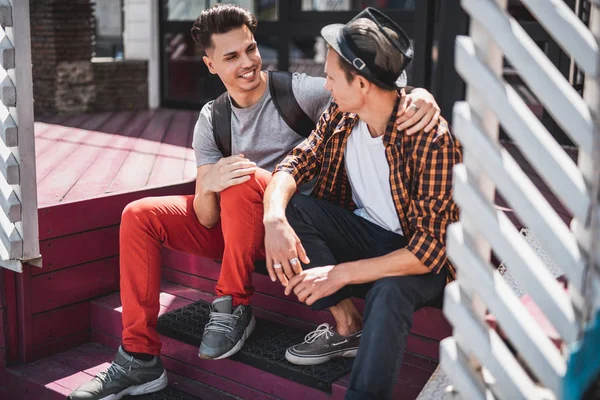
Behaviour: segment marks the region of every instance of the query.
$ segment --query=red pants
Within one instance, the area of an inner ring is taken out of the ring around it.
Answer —
[[[218,296],[232,295],[234,305],[249,304],[253,290],[251,279],[255,260],[264,258],[263,194],[271,175],[267,170],[259,170],[248,182],[225,189],[220,196],[221,214],[220,223],[209,230],[200,224],[193,209],[193,195],[146,198],[131,203],[124,209],[120,229],[120,283],[122,306],[123,331],[122,340],[126,351],[159,355],[162,347],[156,330],[159,310],[159,299],[161,275],[161,246],[214,259],[222,259],[222,267],[216,289]]]

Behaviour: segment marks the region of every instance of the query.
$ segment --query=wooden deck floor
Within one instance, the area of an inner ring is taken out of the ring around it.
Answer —
[[[36,160],[39,209],[65,202],[70,202],[96,198],[120,192],[126,192],[190,181],[194,179],[196,171],[193,151],[191,147],[193,127],[197,118],[198,112],[165,109],[147,111],[104,113],[44,118],[37,119],[35,127]]]

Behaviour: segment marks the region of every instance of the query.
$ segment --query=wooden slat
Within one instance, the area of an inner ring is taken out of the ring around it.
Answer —
[[[31,362],[31,357],[32,343],[31,318],[32,314],[31,309],[31,300],[34,292],[31,287],[31,277],[30,272],[32,267],[26,264],[24,264],[22,273],[16,275],[15,284],[15,293],[17,317],[18,321],[15,321],[15,330],[18,329],[17,333],[18,337],[16,340],[20,362]]]
[[[573,140],[581,150],[589,154],[592,148],[592,140],[593,124],[590,111],[582,98],[540,48],[527,34],[517,21],[506,14],[495,4],[489,1],[473,0],[463,0],[462,5],[468,13],[488,31],[513,66],[518,70],[521,77],[562,128]],[[586,62],[588,66],[596,63],[597,44],[595,52],[586,55]],[[560,37],[569,37],[568,41],[574,42],[577,37],[572,37],[564,30],[554,26],[555,31],[560,33]],[[572,17],[576,21],[583,25],[563,1],[563,7]],[[590,41],[596,44],[590,32],[584,27],[590,37]],[[577,51],[576,47],[571,47],[567,51]],[[553,8],[546,5],[540,8],[549,9]]]
[[[118,174],[107,190],[109,192],[118,192],[145,187],[147,184],[159,150],[162,140],[166,134],[168,127],[173,116],[173,112],[168,110],[159,109],[150,122],[145,128],[140,135],[140,140],[137,141]]]
[[[148,181],[149,186],[175,182],[180,179],[184,179],[186,159],[189,153],[187,146],[192,125],[192,120],[194,113],[183,111],[178,111],[173,115],[167,131],[158,150],[158,155]]]
[[[4,353],[6,348],[7,348],[7,332],[8,326],[6,322],[6,321],[8,317],[6,308],[0,308],[0,353]]]
[[[52,360],[44,360],[39,362],[27,365],[16,367],[15,370],[19,372],[22,376],[26,376],[30,380],[39,384],[46,385],[52,383],[65,377],[75,375],[78,371],[75,370]]]
[[[410,333],[407,337],[406,346],[405,351],[413,353],[426,358],[431,361],[439,361],[439,341],[431,339]]]
[[[31,282],[32,292],[37,294],[31,298],[32,313],[34,314],[82,301],[118,290],[119,284],[119,269],[118,256],[77,266],[32,277]]]
[[[66,118],[59,119],[60,122],[55,122],[56,125],[65,126],[63,127],[80,128],[88,121],[97,117],[97,114],[91,113],[87,113],[89,114],[67,115]]]
[[[516,358],[516,356],[497,332],[482,324],[474,314],[470,307],[465,307],[466,299],[461,299],[462,295],[461,290],[458,284],[451,284],[446,288],[444,310],[449,317],[454,328],[454,338],[462,349],[478,349],[471,354],[493,375],[493,383],[490,381],[490,388],[499,398],[514,399],[535,399],[540,398],[539,388]],[[562,379],[554,380],[553,386],[549,386],[555,393],[559,393],[558,389],[562,386]]]
[[[84,130],[95,131],[101,131],[103,127],[110,119],[114,113],[112,112],[102,112],[100,113],[94,113],[90,115],[92,117],[77,127]]]
[[[59,165],[65,160],[71,157],[78,145],[77,143],[65,141],[57,141],[48,149],[44,153],[36,162],[37,180],[39,183],[44,179]]]
[[[64,116],[58,116],[50,118],[47,123],[50,127],[50,129],[46,129],[37,136],[41,136],[47,139],[65,139],[65,135],[64,132],[70,131],[69,127],[70,128],[79,126],[86,121],[93,117],[91,114],[80,114],[82,115]]]
[[[21,204],[14,190],[9,186],[1,182],[0,185],[0,206],[7,217],[11,223],[14,223],[21,220]]]
[[[76,346],[82,345],[91,341],[91,332],[88,330],[77,332],[62,339],[54,342],[44,344],[44,345],[33,348],[34,360],[40,360],[35,363],[50,361],[57,362],[52,356],[62,353]],[[62,394],[62,400],[77,387],[93,378],[93,375],[85,371],[81,371],[74,369],[78,372],[70,374],[65,374],[49,384],[45,385],[47,387]],[[102,368],[97,368],[97,374],[101,371],[105,371],[109,365],[101,364]],[[63,363],[59,363],[63,367],[71,367]]]
[[[66,194],[63,198],[63,201],[77,201],[91,199],[104,196],[108,191],[108,189],[122,167],[129,154],[128,150],[104,149],[101,154],[101,157],[94,162],[79,178]]]
[[[56,355],[51,358],[56,361],[57,361],[90,374],[94,374],[91,369],[95,369],[102,365],[111,365],[106,363],[114,360],[115,353],[111,350],[94,343],[88,343]]]
[[[574,236],[568,226],[561,219],[548,202],[506,150],[491,142],[483,132],[481,127],[472,117],[470,108],[467,103],[462,102],[456,104],[454,108],[454,130],[465,148],[478,150],[471,153],[483,170],[498,187],[503,197],[517,213],[527,227],[533,231],[545,245],[545,249],[557,264],[561,266],[569,278],[570,282],[581,292],[582,285],[584,262]]]
[[[157,156],[146,185],[151,187],[161,185],[181,182],[181,177],[183,173],[186,161],[185,158],[175,158],[171,157]]]
[[[15,51],[13,46],[6,34],[4,30],[0,29],[0,65],[3,69],[7,70],[15,68]]]
[[[525,155],[540,175],[573,215],[578,218],[585,219],[585,214],[589,201],[583,176],[576,165],[564,151],[548,131],[529,109],[510,85],[500,83],[476,55],[475,48],[472,40],[467,37],[458,37],[456,43],[456,68],[466,82],[477,91],[495,113],[508,134],[521,149],[526,151]],[[536,149],[536,151],[527,151],[529,149]]]
[[[453,383],[455,387],[454,389],[460,393],[460,398],[474,400],[492,400],[496,397],[480,383],[480,377],[475,374],[471,368],[470,362],[459,355],[459,349],[454,338],[448,338],[440,343],[440,357],[443,370]]]
[[[0,171],[8,184],[13,185],[18,185],[20,182],[20,171],[19,164],[16,158],[10,149],[6,147],[3,143],[0,143]]]
[[[40,242],[40,249],[43,259],[43,268],[32,269],[32,276],[43,274],[81,264],[93,262],[93,261],[117,255],[119,254],[119,225],[107,227],[52,239],[44,240]]]
[[[158,150],[158,155],[176,158],[184,158],[187,152],[184,149],[188,148],[188,143],[191,129],[193,129],[192,122],[195,113],[184,111],[176,111],[173,115],[167,131]]]
[[[115,178],[129,155],[129,151],[135,147],[137,138],[148,124],[154,114],[153,110],[134,113],[118,113],[110,118],[102,129],[104,132],[112,134],[112,139],[108,145],[103,150],[100,157],[83,173],[79,179],[68,192],[63,199],[63,201],[72,201],[92,198],[104,195]]]
[[[140,111],[135,113],[135,116],[132,117],[123,128],[123,129],[118,132],[120,137],[126,137],[135,138],[140,137],[141,133],[145,130],[150,123],[157,112],[157,110],[148,110],[146,111]]]
[[[16,259],[20,259],[23,255],[23,241],[20,234],[14,225],[8,219],[6,215],[0,213],[0,240],[3,246],[0,250],[1,260]]]
[[[194,183],[181,184],[127,193],[96,198],[81,202],[66,203],[39,209],[39,215],[40,227],[39,232],[40,240],[48,239],[99,228],[119,224],[122,212],[125,206],[132,201],[145,197],[170,195],[189,194],[193,193]]]
[[[32,330],[33,332],[32,343],[34,347],[57,341],[80,331],[85,331],[90,329],[90,302],[84,302],[66,306],[55,310],[33,315],[32,320]]]
[[[73,150],[73,155],[66,158],[60,163],[42,180],[38,182],[38,201],[39,207],[56,204],[62,201],[65,196],[81,176],[94,162],[101,153],[102,149],[98,147],[84,145],[80,145]]]
[[[12,81],[8,75],[4,70],[0,69],[0,100],[4,106],[9,107],[16,107],[16,89]]]
[[[487,240],[493,248],[498,257],[504,261],[514,276],[519,280],[541,308],[568,344],[577,339],[577,327],[573,307],[567,295],[541,260],[531,248],[504,214],[496,211],[483,199],[479,191],[471,186],[464,165],[456,165],[453,171],[453,187],[454,199],[461,208],[461,212],[468,216],[473,225]]]
[[[35,142],[36,150],[35,148],[36,160],[39,160],[41,155],[42,154],[46,151],[51,149],[51,148],[56,142],[56,140],[52,139],[48,139],[41,137],[36,137]]]
[[[112,138],[111,134],[96,132],[90,132],[88,136],[85,144],[81,144],[73,150],[73,156],[67,158],[60,163],[47,175],[43,178],[38,180],[38,199],[40,207],[51,204],[55,204],[61,201],[81,177],[94,163],[98,162],[105,163],[101,156],[106,152],[105,147],[111,142]]]
[[[116,135],[122,135],[122,133],[133,120],[137,113],[132,111],[124,111],[122,112],[111,113],[110,117],[105,122],[99,130],[102,132],[107,133],[114,134],[116,139]]]
[[[115,178],[106,191],[108,193],[121,192],[134,190],[144,188],[147,183],[157,155],[141,153],[132,150],[129,154]]]
[[[6,107],[0,107],[0,139],[4,142],[7,147],[13,147],[18,145],[18,132],[17,127],[11,115]]]
[[[458,223],[453,225],[448,229],[447,242],[448,255],[455,264],[460,266],[461,276],[461,283],[466,282],[471,286],[476,285],[479,294],[490,310],[498,320],[503,330],[508,336],[510,341],[541,382],[548,386],[554,385],[562,379],[566,369],[565,361],[559,351],[536,322],[501,275],[496,271],[468,246],[464,239],[461,225]]]
[[[8,27],[12,27],[13,22],[12,13],[12,7],[9,1],[7,0],[0,0],[0,24],[2,28]]]
[[[570,53],[580,67],[588,74],[592,76],[598,76],[598,45],[592,33],[583,22],[569,7],[564,1],[558,0],[551,0],[551,6],[548,5],[548,0],[522,0],[523,3],[552,37],[566,52]]]
[[[163,109],[159,109],[153,117],[149,124],[145,128],[140,135],[139,138],[144,140],[137,143],[135,149],[136,152],[157,155],[163,139],[167,133],[170,124],[174,114],[173,110]]]
[[[8,345],[7,344],[6,360],[10,363],[18,361],[19,344],[18,331],[17,300],[16,285],[15,272],[7,270],[0,271],[1,278],[0,279],[4,281],[4,292],[6,319],[5,339]]]

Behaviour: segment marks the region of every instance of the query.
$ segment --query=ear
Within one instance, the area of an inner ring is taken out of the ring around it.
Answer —
[[[367,79],[362,76],[357,74],[355,77],[355,79],[361,91],[366,92],[369,90],[371,84]]]
[[[211,74],[217,74],[217,73],[214,67],[214,63],[212,58],[208,56],[204,55],[206,56],[203,56],[203,60],[208,69]]]

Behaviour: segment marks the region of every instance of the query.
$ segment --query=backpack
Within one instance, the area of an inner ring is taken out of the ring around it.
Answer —
[[[302,137],[307,138],[315,127],[316,123],[301,109],[293,93],[292,86],[292,73],[284,71],[269,71],[269,90],[275,106],[279,114],[289,127],[295,132]],[[213,133],[215,142],[224,157],[231,156],[231,115],[232,111],[227,91],[214,100],[212,111],[212,117]]]

